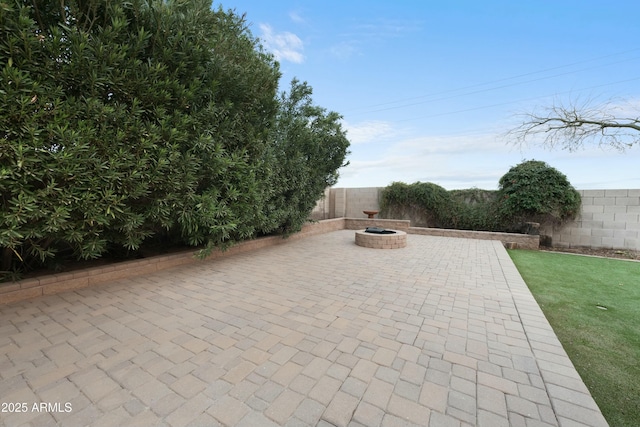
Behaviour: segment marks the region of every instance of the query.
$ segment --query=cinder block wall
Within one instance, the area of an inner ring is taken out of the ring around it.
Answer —
[[[346,198],[346,188],[332,188],[330,196],[330,207],[331,211],[328,218],[337,218],[346,217],[346,205],[347,207]]]
[[[311,214],[311,218],[314,220],[318,220],[329,219],[331,210],[330,209],[331,189],[329,187],[325,189],[323,197],[319,200],[317,202]]]
[[[347,188],[346,191],[345,217],[350,218],[367,218],[367,215],[362,212],[365,210],[372,210],[379,211],[379,196],[382,189],[381,187],[368,187],[366,188]]]
[[[561,227],[543,229],[540,233],[550,236],[553,246],[564,247],[584,246],[598,248],[606,248],[640,250],[640,189],[622,189],[618,190],[581,190],[582,204],[581,212],[576,220]],[[366,188],[332,188],[328,191],[324,202],[315,208],[323,212],[315,212],[323,218],[367,218],[362,210],[379,210],[379,197],[383,187],[368,187]]]
[[[561,227],[550,228],[541,230],[542,234],[551,236],[553,246],[563,247],[571,247],[584,246],[598,248],[606,248],[640,250],[640,189],[621,189],[617,190],[581,190],[582,204],[581,212],[577,219]]]
[[[325,192],[324,197],[318,201],[311,215],[312,219],[316,220],[347,217],[348,218],[365,218],[368,216],[363,213],[364,210],[379,210],[379,195],[383,187],[369,187],[367,188],[328,188]]]

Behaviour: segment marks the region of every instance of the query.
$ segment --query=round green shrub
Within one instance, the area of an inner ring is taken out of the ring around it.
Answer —
[[[503,224],[508,224],[512,227],[517,227],[522,221],[531,221],[549,224],[560,223],[575,218],[580,209],[581,203],[580,195],[570,183],[565,175],[544,162],[535,160],[529,160],[511,168],[499,181],[498,199],[499,209]]]

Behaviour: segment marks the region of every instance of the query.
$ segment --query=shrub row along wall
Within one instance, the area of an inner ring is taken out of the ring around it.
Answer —
[[[581,212],[575,220],[567,223],[561,227],[548,227],[541,230],[541,234],[549,236],[553,247],[584,247],[640,250],[640,189],[620,190],[579,190],[582,200]],[[337,218],[341,217],[358,218],[367,218],[362,210],[380,210],[380,194],[384,187],[369,187],[367,188],[332,188],[325,191],[325,199],[318,203],[313,214],[315,218]]]

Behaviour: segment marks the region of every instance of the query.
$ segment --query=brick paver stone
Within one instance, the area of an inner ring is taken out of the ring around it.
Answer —
[[[346,427],[352,419],[354,412],[359,401],[358,399],[348,394],[341,391],[338,391],[334,396],[330,403],[321,417],[326,421],[329,422],[338,427]]]
[[[608,425],[500,242],[408,234],[406,247],[392,250],[363,248],[354,244],[354,230],[343,230],[301,238],[297,236],[260,249],[238,251],[230,255],[182,266],[173,258],[175,267],[128,279],[114,277],[113,282],[87,287],[72,277],[56,286],[69,291],[0,306],[0,403],[20,402],[71,403],[71,412],[0,412],[0,427],[24,425],[95,426],[321,426],[414,426],[427,427],[576,426],[603,427]]]

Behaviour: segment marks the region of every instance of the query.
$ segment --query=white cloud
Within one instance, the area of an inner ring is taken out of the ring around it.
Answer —
[[[355,23],[344,32],[337,34],[340,41],[329,47],[329,53],[333,56],[341,60],[345,60],[355,56],[361,56],[363,47],[378,43],[382,40],[385,40],[408,36],[417,32],[423,27],[422,22],[414,21],[406,21],[383,19],[379,19],[374,21]]]
[[[340,171],[341,178],[337,186],[354,187],[384,186],[394,181],[400,181],[409,183],[417,181],[433,182],[448,189],[477,187],[488,189],[496,189],[499,178],[510,168],[522,160],[522,155],[516,148],[507,146],[493,134],[474,134],[447,136],[399,137],[390,124],[386,124],[389,130],[389,136],[384,143],[380,135],[364,147],[355,143],[352,147],[349,166]],[[367,128],[373,134],[375,129],[386,130],[385,126],[364,126],[365,122],[357,127],[366,135]]]
[[[608,113],[612,116],[623,119],[633,118],[634,120],[640,116],[640,99],[634,98],[636,99],[628,99],[615,102],[615,101],[604,105],[603,109],[608,109]]]
[[[449,189],[477,187],[487,189],[496,189],[499,178],[509,169],[493,161],[468,162],[464,159],[439,155],[430,156],[426,155],[421,155],[411,152],[404,154],[395,152],[387,156],[373,160],[351,160],[350,165],[340,171],[341,178],[338,187],[356,187],[385,186],[394,181],[412,183],[417,181],[432,182]]]
[[[295,34],[288,32],[284,32],[276,33],[270,25],[266,24],[260,24],[260,30],[262,31],[262,35],[261,39],[264,43],[264,47],[275,55],[276,59],[283,61],[288,61],[296,63],[302,63],[304,60],[304,56],[302,52],[304,48],[302,40]]]
[[[410,150],[416,153],[434,155],[434,154],[447,155],[473,152],[477,153],[490,151],[501,152],[517,151],[517,147],[507,145],[495,135],[491,134],[470,134],[468,135],[434,136],[420,137],[405,140],[398,143],[398,148],[405,150]]]
[[[353,40],[359,40],[365,42],[372,42],[408,36],[418,33],[424,26],[423,21],[413,20],[402,20],[383,18],[379,19],[361,21],[361,19],[355,20],[352,25],[346,28],[344,32],[337,34],[343,38]]]
[[[347,131],[347,137],[352,144],[361,144],[374,142],[379,139],[391,136],[393,133],[393,129],[390,123],[382,121],[367,121],[356,124],[351,124],[346,122],[342,123]]]
[[[375,137],[367,144],[355,144],[351,146],[350,165],[340,171],[340,179],[336,187],[360,187],[385,186],[394,181],[410,183],[418,181],[435,183],[449,190],[476,187],[490,190],[497,188],[499,179],[512,167],[528,159],[544,161],[566,175],[574,186],[579,189],[604,188],[638,188],[640,177],[637,173],[637,165],[640,160],[640,146],[631,149],[624,153],[592,146],[573,153],[556,150],[546,150],[539,147],[521,148],[508,144],[496,133],[474,133],[445,136],[402,137],[393,125],[388,123],[389,134],[384,134],[385,126],[369,126],[370,132],[375,135],[374,129],[379,129],[382,136]],[[366,122],[354,127],[366,133]]]
[[[294,11],[293,11],[289,13],[289,16],[292,21],[296,23],[301,24],[305,23],[306,21],[300,14]]]
[[[341,60],[345,60],[350,58],[360,53],[359,52],[356,41],[343,41],[330,47],[329,51],[331,55]]]

